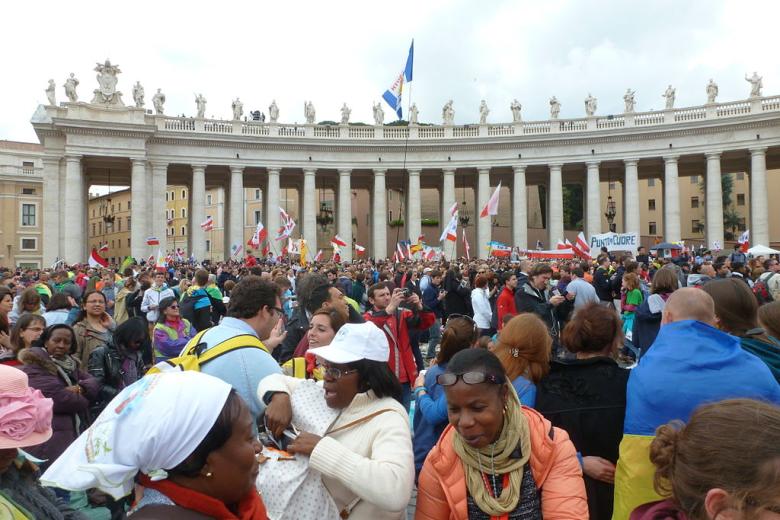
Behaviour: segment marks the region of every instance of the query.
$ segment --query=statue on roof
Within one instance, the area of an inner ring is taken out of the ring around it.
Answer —
[[[117,65],[112,65],[110,60],[106,59],[104,63],[97,63],[94,70],[98,73],[96,77],[100,88],[94,90],[93,104],[113,105],[123,107],[124,105],[121,98],[122,94],[116,88],[118,81],[117,74],[121,72]]]

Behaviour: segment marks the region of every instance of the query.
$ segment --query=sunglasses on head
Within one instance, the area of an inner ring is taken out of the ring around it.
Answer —
[[[502,376],[498,376],[481,372],[466,372],[462,374],[445,373],[437,375],[436,382],[442,386],[451,386],[457,383],[458,379],[462,379],[464,383],[471,385],[482,384],[480,383],[501,384],[505,383],[505,378]]]

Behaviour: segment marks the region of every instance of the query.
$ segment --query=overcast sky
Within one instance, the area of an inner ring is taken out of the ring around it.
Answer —
[[[231,100],[239,95],[247,111],[258,108],[267,114],[270,101],[277,100],[281,122],[303,122],[303,102],[313,100],[318,120],[338,120],[343,101],[352,108],[352,121],[372,122],[371,107],[404,66],[410,42],[415,39],[415,62],[411,98],[420,107],[419,121],[441,123],[441,106],[452,97],[458,125],[477,121],[479,101],[485,98],[491,110],[489,122],[511,121],[509,105],[514,97],[522,103],[524,120],[547,119],[549,97],[555,95],[562,104],[561,118],[584,116],[584,99],[590,91],[599,101],[598,115],[623,112],[622,96],[628,86],[636,91],[637,111],[663,108],[662,94],[669,83],[677,88],[677,106],[704,104],[707,79],[714,78],[720,87],[719,101],[745,99],[750,89],[743,76],[756,70],[764,79],[764,95],[780,94],[780,65],[777,36],[780,2],[708,1],[467,1],[426,0],[385,2],[368,1],[208,2],[54,2],[48,1],[7,2],[0,39],[1,86],[0,91],[0,139],[37,141],[29,121],[37,105],[44,102],[48,78],[56,79],[58,103],[66,99],[61,85],[71,71],[80,79],[79,98],[88,102],[96,85],[94,64],[107,58],[120,66],[119,87],[126,103],[132,103],[131,86],[138,79],[146,89],[147,108],[157,87],[167,95],[166,114],[195,114],[195,93],[202,93],[208,101],[206,117],[229,118]],[[385,105],[386,122],[394,116]]]

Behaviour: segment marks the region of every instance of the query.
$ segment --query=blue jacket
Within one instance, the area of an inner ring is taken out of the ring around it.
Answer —
[[[413,446],[416,476],[418,475],[429,452],[436,443],[448,423],[447,403],[443,388],[436,381],[436,377],[446,370],[446,363],[442,365],[434,365],[425,373],[425,387],[428,393],[419,397],[416,402],[413,424],[414,433],[413,440]]]
[[[441,287],[430,284],[424,289],[422,296],[423,305],[429,309],[440,319],[443,317],[443,308],[442,301],[438,299],[440,288]]]

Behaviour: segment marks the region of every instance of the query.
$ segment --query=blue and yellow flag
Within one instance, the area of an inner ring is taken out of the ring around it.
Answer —
[[[654,468],[649,458],[649,449],[657,428],[673,420],[687,421],[694,410],[703,404],[734,398],[752,398],[780,404],[780,388],[766,364],[757,357],[743,350],[737,338],[699,321],[685,320],[662,326],[652,347],[632,371],[628,381],[624,433],[620,446],[615,481],[613,520],[627,520],[634,509],[640,505],[662,499],[653,488]]]
[[[412,40],[405,68],[397,77],[389,89],[383,94],[383,98],[397,114],[399,120],[402,119],[402,97],[404,84],[412,81],[413,67],[414,41]]]

